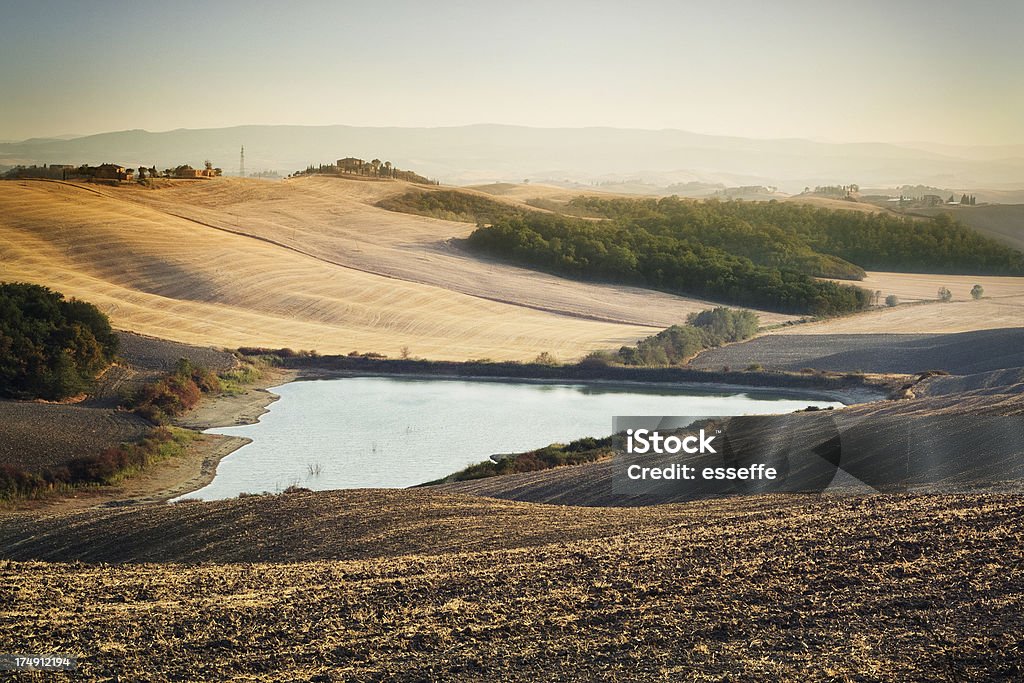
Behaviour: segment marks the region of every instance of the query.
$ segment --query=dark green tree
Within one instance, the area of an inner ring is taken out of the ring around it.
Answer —
[[[60,294],[41,286],[21,283],[0,283],[0,395],[18,398],[39,398],[57,400],[83,392],[91,386],[96,376],[112,362],[118,346],[118,339],[105,315],[93,305],[73,299],[67,300]]]

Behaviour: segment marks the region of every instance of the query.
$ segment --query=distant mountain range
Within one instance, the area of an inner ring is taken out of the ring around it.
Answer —
[[[230,175],[238,173],[240,147],[245,146],[247,172],[274,170],[284,174],[343,157],[378,158],[448,183],[461,184],[545,178],[583,183],[606,182],[611,178],[665,185],[691,182],[774,186],[785,192],[799,192],[806,186],[858,183],[863,186],[931,185],[939,187],[1013,189],[1024,188],[1024,146],[964,147],[909,143],[902,144],[866,143],[839,144],[799,139],[754,139],[696,134],[677,130],[648,130],[609,128],[535,128],[499,125],[480,125],[440,128],[382,128],[337,126],[244,126],[214,129],[184,129],[162,132],[132,130],[77,137],[40,138],[0,144],[0,165],[51,163],[115,163],[163,167],[186,163],[199,167],[207,158]]]

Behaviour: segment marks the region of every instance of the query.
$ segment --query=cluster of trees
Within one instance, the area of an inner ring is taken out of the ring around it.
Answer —
[[[17,398],[38,398],[58,400],[82,393],[91,387],[97,375],[112,363],[118,347],[118,339],[105,315],[93,305],[75,299],[65,300],[63,295],[41,286],[21,283],[0,283],[0,395]]]
[[[447,220],[473,222],[479,225],[489,224],[501,219],[519,215],[522,211],[513,206],[478,195],[465,192],[445,190],[435,191],[415,191],[384,199],[377,203],[378,207],[393,211],[427,216]]]
[[[511,261],[577,278],[618,281],[676,293],[700,296],[730,303],[786,312],[834,315],[858,310],[868,305],[871,295],[861,288],[816,279],[792,266],[786,268],[757,264],[749,257],[731,253],[724,248],[709,246],[696,237],[620,219],[598,222],[551,215],[525,214],[497,221],[493,225],[477,228],[467,240],[471,248]]]
[[[304,175],[323,174],[332,175],[345,174],[366,177],[396,179],[420,184],[437,185],[438,181],[432,180],[408,170],[402,170],[396,167],[389,161],[382,161],[378,159],[367,161],[357,158],[350,157],[338,160],[335,164],[320,164],[316,166],[310,165],[303,171],[298,171],[294,175]]]
[[[759,328],[758,316],[751,311],[719,307],[688,316],[686,325],[675,325],[640,341],[634,347],[622,346],[613,359],[626,365],[656,366],[682,365],[702,350],[750,338]]]
[[[976,205],[976,196],[972,195],[967,195],[965,192],[961,197],[959,201],[960,205]],[[950,195],[947,203],[954,203],[956,200],[955,195]]]
[[[814,194],[831,197],[842,198],[847,198],[860,191],[859,185],[854,184],[848,185],[838,185],[816,186],[813,191]],[[805,192],[810,191],[806,187]]]
[[[788,217],[770,216],[762,207],[791,206],[775,202],[761,203],[705,201],[699,202],[683,200],[673,197],[660,200],[608,200],[595,197],[579,197],[569,202],[572,207],[585,210],[608,219],[621,228],[676,242],[684,241],[725,252],[729,255],[745,258],[755,265],[774,269],[794,271],[817,277],[859,280],[864,277],[864,269],[839,257],[818,251],[796,231],[789,229]]]
[[[572,209],[604,218],[599,221],[586,221],[567,216],[522,212],[500,217],[471,234],[468,245],[488,254],[572,277],[620,281],[678,293],[702,296],[726,302],[786,312],[832,315],[856,311],[870,304],[873,295],[859,288],[821,281],[815,278],[862,279],[865,268],[909,272],[938,272],[972,274],[1024,274],[1024,255],[961,225],[944,213],[926,222],[897,216],[825,209],[778,202],[693,202],[673,197],[661,199],[609,199],[580,196],[569,203]]]
[[[659,200],[602,199],[581,197],[571,201],[609,217],[626,216],[643,225],[650,223],[652,214],[667,216],[675,229],[767,265],[801,266],[799,254],[803,249],[867,269],[886,269],[904,272],[937,272],[963,274],[1024,274],[1024,254],[976,232],[943,213],[927,221],[883,213],[870,213],[828,209],[785,202],[693,202],[671,197]],[[819,276],[841,277],[812,262],[803,264],[802,271]],[[761,258],[757,254],[767,249],[767,254]]]

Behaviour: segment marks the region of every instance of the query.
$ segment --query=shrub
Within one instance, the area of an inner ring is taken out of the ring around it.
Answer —
[[[545,351],[540,353],[533,361],[534,364],[548,366],[556,366],[560,365],[559,361],[549,352]]]
[[[948,302],[952,300],[952,292],[948,288],[944,287],[940,287],[937,293],[939,300],[943,302]]]
[[[57,400],[83,392],[91,387],[97,374],[111,364],[118,348],[118,339],[105,315],[93,305],[73,299],[65,300],[62,294],[37,285],[18,283],[0,283],[0,395],[18,398],[38,398]]]
[[[975,284],[972,288],[970,292],[973,299],[977,300],[981,299],[984,295],[984,288],[979,284]]]
[[[758,316],[750,311],[721,307],[689,315],[687,325],[674,325],[654,335],[639,341],[635,347],[622,346],[617,353],[620,362],[627,365],[661,366],[682,364],[701,351],[728,342],[740,341],[753,335],[758,329]]]
[[[156,424],[163,424],[173,417],[179,416],[196,406],[204,393],[219,392],[222,387],[219,377],[208,369],[194,365],[186,359],[180,359],[174,372],[163,378],[143,386],[130,403],[137,414]]]
[[[616,358],[614,353],[609,351],[596,350],[589,353],[580,360],[578,364],[583,367],[606,367],[612,363]]]
[[[899,301],[898,297],[894,294],[890,294],[885,298],[885,303],[887,307],[894,307],[898,305]]]

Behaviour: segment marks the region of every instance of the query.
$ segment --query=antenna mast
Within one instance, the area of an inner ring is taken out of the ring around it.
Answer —
[[[240,157],[239,176],[241,177],[245,177],[245,165],[244,144],[241,147]]]

